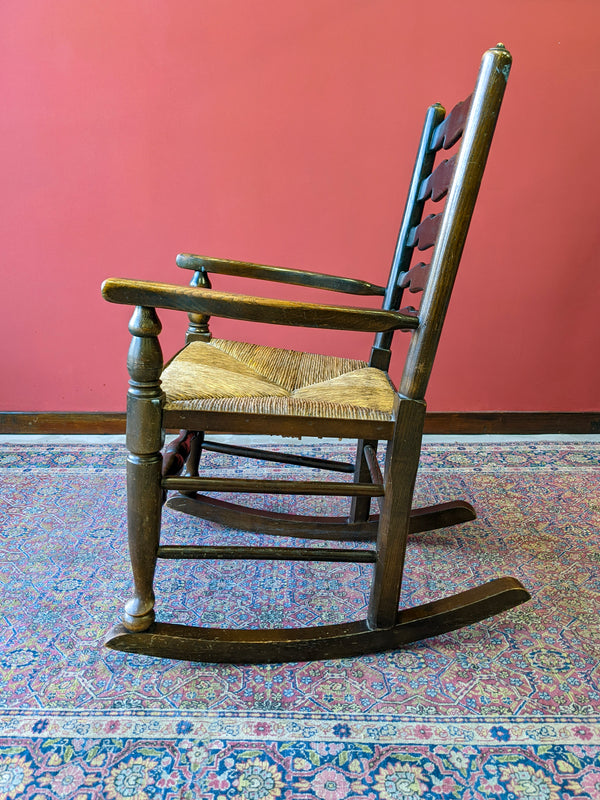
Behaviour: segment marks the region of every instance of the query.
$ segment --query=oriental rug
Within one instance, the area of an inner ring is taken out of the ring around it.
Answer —
[[[516,441],[503,443],[427,443],[424,449],[417,490],[420,505],[463,497],[477,506],[479,519],[461,526],[416,536],[410,541],[403,604],[412,605],[465,589],[502,574],[517,576],[532,593],[532,602],[473,626],[385,654],[308,663],[242,666],[193,664],[111,652],[102,647],[103,635],[117,620],[130,588],[125,519],[124,448],[119,445],[4,445],[0,447],[1,514],[0,563],[0,799],[135,800],[190,798],[261,800],[415,800],[425,798],[557,800],[600,797],[600,535],[600,444],[589,442]],[[371,568],[364,564],[160,562],[157,575],[157,607],[161,619],[221,626],[330,624],[364,616]],[[248,535],[165,511],[168,541],[247,543]],[[207,453],[215,475],[309,477],[309,471]],[[310,499],[271,497],[271,509],[308,512]],[[309,445],[307,454],[352,458],[347,445]],[[345,500],[321,497],[312,513],[343,513]]]

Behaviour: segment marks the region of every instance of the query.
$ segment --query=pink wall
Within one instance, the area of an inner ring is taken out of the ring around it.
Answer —
[[[503,410],[594,411],[600,407],[598,299],[599,295],[596,133],[599,127],[600,4],[584,0],[527,0],[408,3],[392,0],[23,0],[0,4],[1,162],[0,254],[3,273],[2,410],[123,410],[128,309],[103,303],[98,289],[104,276],[117,275],[184,283],[190,276],[174,266],[174,255],[181,250],[365,277],[385,282],[425,105],[438,100],[450,106],[471,90],[482,51],[501,40],[514,52],[514,67],[430,390],[428,407],[435,411]],[[358,335],[347,345],[340,335],[214,321],[214,333],[319,350],[361,355],[367,340]],[[165,313],[165,352],[180,346],[186,324],[185,318]],[[222,278],[217,286],[251,292],[251,287]],[[318,297],[292,288],[291,297]]]

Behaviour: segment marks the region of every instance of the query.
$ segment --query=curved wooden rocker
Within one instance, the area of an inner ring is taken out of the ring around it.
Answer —
[[[332,541],[376,541],[380,515],[371,515],[365,521],[349,521],[348,517],[314,516],[267,511],[224,501],[204,495],[195,494],[190,496],[179,495],[168,500],[166,504],[169,508],[236,529],[262,534]],[[409,535],[448,527],[476,519],[476,512],[472,505],[464,501],[452,501],[410,510]]]
[[[144,633],[133,633],[120,624],[112,629],[106,640],[107,646],[117,650],[182,660],[234,663],[269,663],[303,661],[362,655],[397,648],[424,638],[439,635],[465,626],[513,607],[529,599],[529,595],[517,580],[510,578],[500,578],[481,586],[450,597],[399,612],[396,624],[390,628],[371,629],[366,620],[342,624],[309,628],[240,630],[203,628],[156,622]]]
[[[428,109],[388,283],[385,287],[357,279],[185,254],[178,256],[178,266],[195,271],[190,288],[112,278],[102,286],[107,301],[136,305],[130,326],[127,440],[128,529],[134,588],[120,624],[109,633],[105,644],[114,649],[171,658],[223,662],[278,662],[357,655],[397,647],[467,625],[525,602],[530,596],[516,579],[503,577],[461,593],[414,608],[398,610],[408,536],[475,519],[474,509],[465,500],[412,509],[425,413],[425,393],[509,73],[512,58],[502,44],[485,53],[474,93],[447,115],[439,103]],[[155,622],[153,582],[157,559],[274,559],[365,563],[374,565],[367,619],[346,624],[296,629],[242,630],[201,628]],[[368,363],[213,338],[207,326],[211,315],[267,323],[376,332]],[[376,548],[272,547],[232,547],[160,544],[161,510],[165,500],[170,508],[250,533],[342,542],[376,543]],[[237,275],[358,295],[382,295],[383,309],[282,301],[212,291],[208,273]],[[205,440],[208,431],[235,434],[347,437],[358,441],[355,464],[278,453]],[[200,474],[201,453],[207,450],[348,474],[345,480],[253,480]],[[345,496],[351,498],[348,517],[307,516],[253,509],[217,498],[212,493],[246,493]],[[185,347],[163,368],[157,307],[187,311],[190,320]],[[398,392],[387,375],[394,331],[409,331],[411,339]],[[404,292],[423,292],[419,310],[401,306]],[[162,452],[164,430],[181,429],[180,435]],[[383,474],[377,457],[378,442],[387,443]],[[416,252],[433,248],[429,265],[415,258]],[[442,210],[423,216],[427,205],[443,201]],[[379,505],[379,514],[370,514],[373,498]]]

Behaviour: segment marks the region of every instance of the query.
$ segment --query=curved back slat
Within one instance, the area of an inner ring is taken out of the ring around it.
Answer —
[[[409,247],[416,247],[420,250],[424,250],[430,248],[435,244],[439,231],[444,213],[440,212],[441,213],[428,215],[420,224],[411,230],[407,243]]]
[[[431,147],[433,150],[448,149],[458,142],[463,133],[465,125],[471,107],[472,95],[457,104],[438,127],[434,133]]]
[[[402,281],[400,283],[400,288],[404,289],[408,288],[411,293],[423,291],[427,284],[427,282],[430,272],[431,265],[419,262],[404,274]]]
[[[454,170],[456,159],[456,155],[451,158],[443,160],[423,183],[419,197],[420,201],[430,198],[434,203],[444,198],[447,193]]]

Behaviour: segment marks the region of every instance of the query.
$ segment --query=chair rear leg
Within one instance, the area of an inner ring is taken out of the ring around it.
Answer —
[[[203,448],[204,436],[204,432],[200,432],[196,431],[192,440],[189,454],[186,465],[185,475],[191,477],[198,477],[199,473],[198,470]]]
[[[203,450],[203,444],[205,436],[204,432],[195,431],[197,432],[189,432],[192,436],[188,457],[185,463],[184,475],[187,477],[199,477],[199,466]],[[194,497],[196,492],[182,492],[179,493],[184,496]]]
[[[378,443],[377,440],[361,440],[358,441],[354,474],[354,482],[364,483],[371,480],[369,468],[364,453],[365,447],[370,446],[376,451]],[[351,523],[360,522],[364,522],[369,519],[371,501],[371,497],[352,497],[351,504],[348,520]]]
[[[384,482],[385,494],[380,515],[377,542],[377,560],[374,570],[368,616],[368,624],[371,629],[392,627],[397,621],[399,600],[403,573],[406,544],[409,533],[413,493],[419,461],[426,404],[422,401],[400,397],[397,412],[397,432],[387,446]]]

